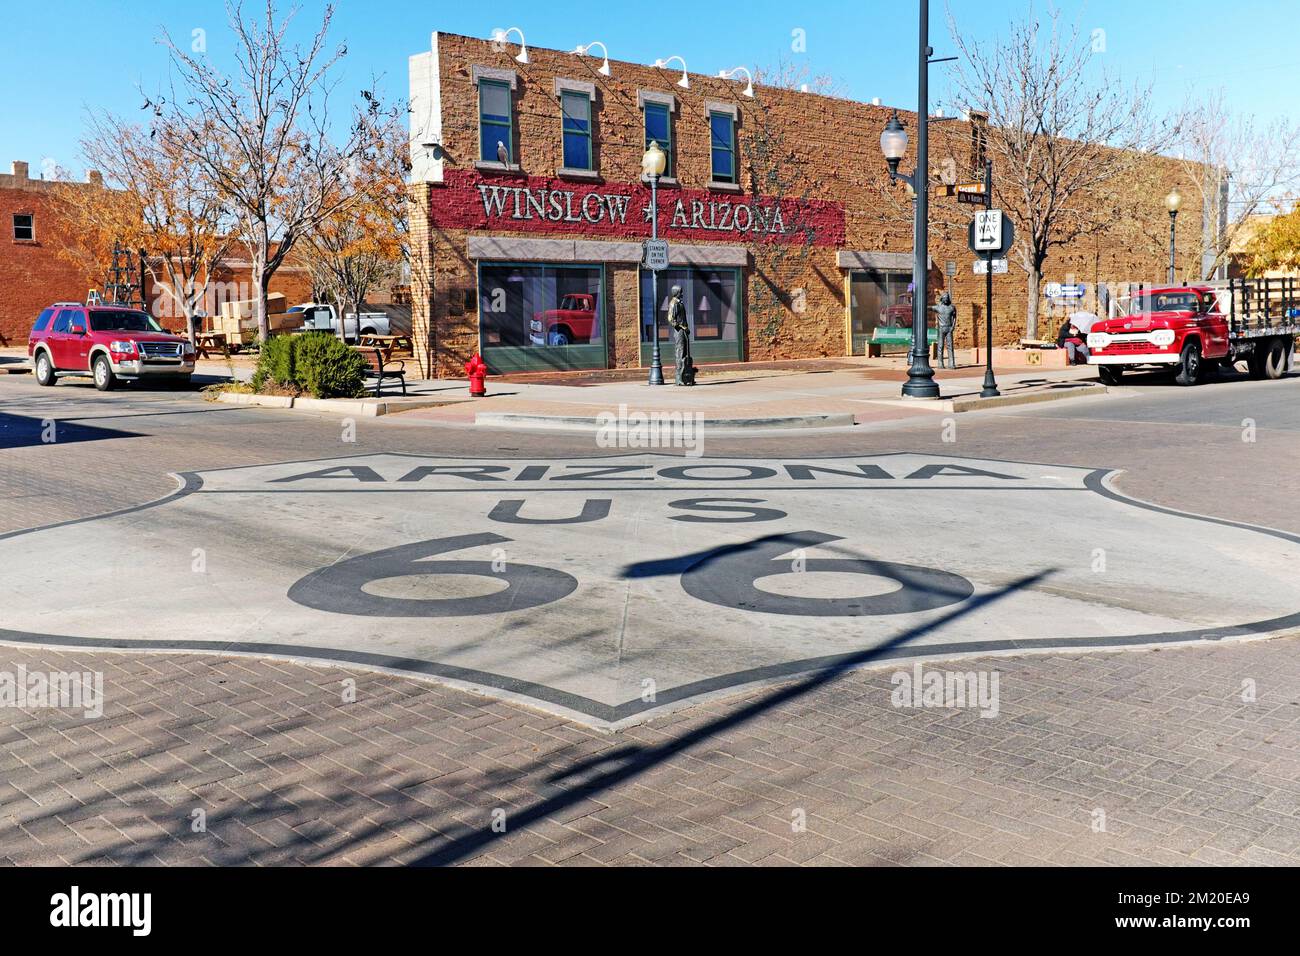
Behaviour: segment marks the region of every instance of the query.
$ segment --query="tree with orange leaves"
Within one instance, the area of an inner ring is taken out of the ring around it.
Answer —
[[[55,210],[68,237],[64,255],[84,268],[88,276],[102,276],[113,248],[118,245],[139,253],[144,267],[162,296],[148,307],[157,318],[181,318],[192,341],[195,323],[216,268],[231,246],[230,220],[217,193],[201,171],[187,160],[177,141],[178,130],[159,116],[149,128],[127,122],[110,114],[92,115],[81,147],[87,163],[104,174],[106,187],[61,182],[54,191]]]

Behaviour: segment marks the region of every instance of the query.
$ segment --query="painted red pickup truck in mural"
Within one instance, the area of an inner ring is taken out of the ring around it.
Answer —
[[[596,321],[596,295],[580,293],[564,295],[558,308],[535,313],[530,323],[530,337],[535,345],[562,346],[572,344],[589,344]]]

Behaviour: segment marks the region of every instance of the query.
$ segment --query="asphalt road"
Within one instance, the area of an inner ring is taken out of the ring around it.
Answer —
[[[609,638],[603,614],[544,613],[482,632],[483,640],[518,627],[547,639],[513,655],[542,663],[545,675],[467,657],[461,672],[426,673],[448,686],[343,667],[334,678],[302,665],[219,654],[269,637],[262,583],[284,569],[324,568],[445,530],[448,508],[435,495],[348,497],[322,476],[316,499],[233,486],[190,512],[183,501],[4,540],[11,588],[30,582],[2,625],[29,633],[92,636],[97,614],[112,608],[119,642],[167,635],[149,607],[166,605],[168,547],[217,553],[248,542],[221,598],[176,621],[177,637],[210,639],[212,656],[8,648],[8,663],[108,672],[108,717],[97,722],[8,709],[0,853],[13,860],[563,862],[1134,862],[1297,862],[1296,683],[1300,654],[1296,637],[1141,654],[1045,646],[1038,656],[964,659],[962,669],[1004,672],[1002,721],[964,712],[891,709],[889,673],[844,668],[875,664],[881,641],[925,642],[929,618],[853,649],[776,614],[758,615],[763,650],[733,642],[709,650],[615,640],[609,654],[584,657],[573,644]],[[827,457],[882,464],[906,455],[910,470],[953,462],[996,475],[1030,462],[1042,482],[1106,472],[1115,493],[1159,509],[1080,511],[1086,491],[981,499],[965,474],[938,474],[934,495],[903,487],[895,497],[790,496],[789,488],[764,487],[751,495],[790,512],[819,497],[817,517],[868,538],[876,528],[892,562],[960,574],[980,596],[1045,563],[1085,563],[1121,539],[1149,543],[1152,560],[1132,564],[1108,610],[1206,629],[1286,614],[1295,559],[1286,538],[1169,515],[1173,511],[1300,533],[1290,481],[1300,465],[1300,376],[1274,383],[1230,378],[1189,390],[1137,376],[1111,396],[834,431],[707,435],[707,462],[734,458],[758,469]],[[0,379],[0,536],[135,508],[176,492],[174,474],[197,473],[213,492],[223,475],[271,481],[360,460],[380,473],[394,454],[438,463],[469,458],[496,468],[629,455],[596,445],[591,433],[499,431],[388,419],[362,420],[216,405],[190,393],[126,389],[106,395],[73,381],[46,390],[13,375]],[[660,676],[672,660],[689,659],[664,689],[782,660],[840,657],[831,670],[767,672],[760,683],[713,684],[660,717],[609,739],[561,705],[539,718],[534,683],[613,706],[639,683],[609,689],[566,679],[639,660]],[[548,534],[513,528],[526,565],[542,553],[576,582],[616,583],[609,569],[630,540],[651,569],[700,543],[647,510],[584,556],[580,524]],[[1076,628],[1079,608],[1047,603],[983,615],[984,636]],[[176,822],[189,804],[218,808],[228,829],[197,845]],[[547,782],[605,751],[635,750],[585,778],[581,798]],[[810,590],[799,580],[769,589],[785,598],[832,602],[854,594],[842,579]],[[418,633],[376,627],[370,636],[396,661],[420,657]],[[365,714],[311,702],[349,678],[366,686]],[[636,635],[675,612],[648,594],[624,603]],[[520,817],[519,835],[496,841],[476,821],[502,800]],[[812,802],[817,840],[789,840],[790,808]],[[361,580],[358,600],[429,601],[428,590],[379,590]],[[745,488],[710,477],[681,495],[742,497]],[[1078,600],[1079,585],[1023,584],[1043,600]],[[867,713],[873,729],[850,758],[842,751],[845,732]],[[372,787],[379,772],[411,778],[393,803]],[[1026,808],[1019,823],[990,824],[989,800]],[[310,621],[285,618],[272,651],[282,659],[291,631],[310,632]],[[1114,840],[1092,826],[1098,806],[1124,820]],[[1236,704],[1244,678],[1265,687],[1256,708]],[[493,668],[517,683],[486,687],[465,673]],[[493,591],[470,582],[453,597],[487,602]],[[583,495],[630,501],[616,485]],[[1118,633],[1144,633],[1132,620],[1109,619]],[[342,765],[350,782],[333,790],[324,783]],[[78,597],[61,602],[60,585],[72,577]],[[496,703],[462,693],[465,686],[506,699]],[[239,773],[212,774],[211,754]],[[350,473],[342,480],[363,491],[368,476]],[[222,627],[239,615],[239,641]]]

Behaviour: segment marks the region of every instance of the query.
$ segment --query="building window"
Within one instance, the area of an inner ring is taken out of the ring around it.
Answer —
[[[698,358],[713,360],[739,359],[741,342],[740,270],[732,268],[691,267],[666,269],[658,274],[658,327],[661,344],[668,345],[672,340],[667,318],[670,291],[673,286],[682,286],[682,301],[691,335],[693,351]],[[647,347],[652,343],[655,321],[651,272],[642,269],[640,276],[641,341]]]
[[[504,148],[505,162],[513,164],[515,154],[512,134],[513,126],[511,87],[508,82],[479,78],[479,93],[481,160],[488,162],[500,162],[500,150]]]
[[[732,184],[738,182],[738,172],[736,166],[735,129],[735,120],[733,116],[720,112],[710,112],[712,171],[712,181]]]
[[[490,367],[501,370],[531,368],[588,368],[605,366],[605,342],[603,288],[603,268],[599,265],[561,265],[482,263],[479,270],[479,326],[484,356]]]
[[[13,235],[15,240],[24,241],[34,241],[34,216],[31,214],[13,214]]]
[[[902,271],[884,270],[869,270],[850,274],[851,354],[867,354],[873,346],[884,352],[905,351],[910,347],[912,318],[911,274]]]
[[[651,142],[657,142],[666,155],[664,176],[670,178],[675,175],[671,133],[671,108],[667,104],[647,101],[644,105],[644,125],[645,129],[644,148],[648,149]]]
[[[561,93],[563,148],[563,166],[568,169],[591,170],[592,165],[591,101],[587,93],[566,91]]]

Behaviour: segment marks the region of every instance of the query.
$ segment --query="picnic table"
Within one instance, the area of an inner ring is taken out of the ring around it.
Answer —
[[[209,358],[211,351],[218,350],[228,359],[230,354],[226,334],[218,332],[205,332],[196,334],[195,339],[197,358]]]
[[[392,335],[366,334],[360,336],[358,344],[362,347],[376,348],[389,353],[400,351],[413,352],[411,336],[402,334]]]

